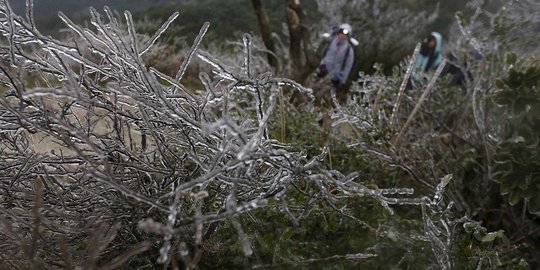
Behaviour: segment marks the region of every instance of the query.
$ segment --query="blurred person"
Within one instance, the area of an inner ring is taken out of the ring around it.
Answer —
[[[315,71],[315,81],[320,82],[322,78],[329,77],[332,87],[340,92],[346,92],[346,86],[355,58],[354,47],[359,43],[351,37],[352,32],[352,28],[349,24],[343,23],[338,28],[334,28],[330,34],[327,33],[323,36],[331,39],[331,40],[324,50],[321,61],[318,67]],[[318,95],[328,95],[329,90],[320,90]],[[346,96],[346,94],[342,93],[338,96]]]
[[[436,70],[442,62],[443,58],[442,49],[442,45],[443,39],[441,34],[437,32],[432,32],[422,41],[419,53],[416,55],[415,68],[413,75],[412,74],[413,83],[419,83],[425,76],[430,70]]]
[[[442,76],[450,73],[451,77],[449,84],[450,85],[465,87],[468,81],[473,81],[473,77],[470,69],[475,67],[482,71],[485,68],[486,62],[484,55],[479,51],[475,49],[472,49],[467,52],[462,52],[461,54],[457,54],[460,52],[451,51],[447,52],[445,57],[447,61],[446,65],[440,76]],[[471,63],[474,67],[469,67]]]

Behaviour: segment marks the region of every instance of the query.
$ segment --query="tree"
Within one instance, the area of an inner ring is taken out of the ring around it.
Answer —
[[[259,25],[261,30],[261,35],[265,45],[268,50],[269,50],[268,55],[268,61],[271,67],[279,73],[280,69],[278,60],[276,54],[276,48],[275,43],[272,37],[272,33],[268,16],[262,4],[262,0],[252,0],[251,2],[257,16]]]
[[[287,59],[280,59],[282,63],[290,61],[290,66],[286,69],[289,70],[289,77],[298,82],[302,83],[313,71],[318,64],[319,60],[315,51],[313,48],[308,25],[307,16],[300,0],[291,0],[287,2],[285,10],[289,41]],[[269,63],[278,73],[283,67],[278,66],[277,54],[278,54],[271,28],[272,29],[261,0],[251,0],[254,10],[257,15],[262,37],[265,45],[268,50]]]

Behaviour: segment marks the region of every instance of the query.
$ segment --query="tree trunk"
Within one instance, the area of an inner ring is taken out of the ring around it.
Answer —
[[[290,35],[290,45],[289,49],[292,62],[292,66],[293,74],[291,74],[293,79],[302,84],[313,71],[317,65],[318,61],[316,54],[310,47],[309,30],[306,25],[307,16],[302,7],[301,0],[288,0],[288,5],[286,12],[287,23]]]
[[[304,83],[306,79],[314,70],[320,60],[316,52],[310,47],[309,31],[306,25],[307,16],[302,7],[301,0],[286,0],[287,5],[286,12],[287,25],[290,35],[289,53],[292,65],[291,69],[292,71],[289,77],[300,83]],[[276,55],[276,46],[273,39],[269,20],[261,0],[251,0],[252,5],[257,16],[260,29],[263,41],[269,52],[268,57],[269,64],[278,72],[281,70],[280,62]]]
[[[252,5],[257,16],[263,41],[266,47],[269,51],[267,55],[269,65],[277,72],[281,71],[280,70],[279,62],[276,56],[276,51],[275,44],[272,38],[272,33],[268,16],[262,4],[261,0],[251,0]]]

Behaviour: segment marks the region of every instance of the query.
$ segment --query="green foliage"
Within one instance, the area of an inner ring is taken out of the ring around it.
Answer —
[[[183,2],[185,0],[109,0],[105,1],[85,0],[71,1],[73,0],[36,0],[38,1],[33,1],[35,10],[34,15],[36,19],[44,19],[57,16],[58,10],[63,12],[71,17],[77,17],[86,15],[88,17],[88,7],[92,6],[99,10],[106,5],[112,9],[121,12],[125,10],[135,11],[144,10],[152,6],[159,5]],[[25,14],[26,1],[11,1],[10,3],[14,11],[18,14]]]
[[[536,63],[528,65],[520,64],[516,67],[510,68],[507,76],[497,80],[498,91],[494,97],[495,102],[501,106],[500,110],[505,119],[500,119],[505,126],[502,132],[502,141],[499,146],[496,157],[495,178],[501,184],[500,189],[501,194],[509,196],[509,201],[513,205],[523,200],[527,201],[530,213],[540,213],[540,176],[540,66]],[[509,65],[516,64],[517,58],[515,54],[508,54],[507,61]]]
[[[34,6],[34,16],[37,27],[42,33],[49,34],[53,36],[60,36],[59,30],[65,28],[65,26],[58,16],[58,11],[62,12],[71,18],[76,22],[82,24],[89,21],[90,16],[89,11],[89,7],[93,7],[99,11],[102,11],[104,6],[107,6],[121,14],[125,10],[132,12],[139,12],[147,9],[153,6],[177,4],[185,0],[109,0],[105,1],[85,0],[71,1],[73,0],[38,0],[33,2]],[[20,1],[11,1],[10,3],[14,12],[18,14],[26,14],[26,1],[22,0]]]
[[[463,224],[462,235],[457,242],[457,246],[453,255],[457,258],[455,268],[458,269],[498,268],[529,269],[528,264],[521,259],[519,259],[520,255],[512,246],[508,238],[503,230],[494,231],[490,232],[484,227],[475,222],[467,222]]]
[[[211,23],[209,31],[205,38],[205,42],[217,42],[222,43],[228,40],[233,40],[235,36],[239,36],[244,33],[259,32],[259,28],[257,24],[257,19],[250,2],[246,0],[230,0],[226,1],[218,0],[202,0],[200,1],[188,1],[184,3],[176,5],[165,5],[152,7],[146,11],[134,14],[134,18],[141,18],[141,21],[147,20],[151,22],[156,21],[162,21],[169,16],[172,10],[177,10],[181,11],[181,15],[177,24],[172,26],[163,36],[163,41],[170,41],[177,37],[181,37],[191,40],[196,36],[202,24],[207,21]],[[272,31],[281,34],[282,31],[281,26],[285,19],[285,9],[287,4],[283,1],[277,1],[263,0],[263,4],[267,11],[270,22],[273,27]],[[310,1],[302,1],[304,6],[308,11],[311,20],[317,21],[316,2],[312,0]],[[159,25],[155,24],[155,29],[150,28],[142,29],[144,33],[153,33]]]
[[[314,200],[306,195],[310,190],[309,185],[301,180],[298,185],[299,191],[290,190],[289,201],[272,200],[267,209],[258,210],[241,219],[255,252],[249,259],[243,256],[238,238],[229,223],[222,228],[217,235],[221,248],[207,255],[207,260],[201,264],[201,269],[212,269],[217,265],[225,269],[233,269],[247,267],[263,268],[276,267],[280,269],[376,269],[381,266],[393,266],[402,269],[414,269],[420,265],[426,267],[433,263],[430,255],[429,244],[421,240],[423,227],[419,213],[402,208],[398,208],[399,215],[390,215],[373,200],[360,197],[348,199],[334,206],[330,201],[309,205]],[[309,204],[308,209],[286,208],[286,204],[293,205],[298,203]],[[337,209],[346,209],[340,213]],[[291,215],[298,219],[291,219]],[[360,254],[366,256],[360,258]]]

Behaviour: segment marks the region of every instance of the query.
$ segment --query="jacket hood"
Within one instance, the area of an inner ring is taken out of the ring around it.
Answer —
[[[431,34],[435,39],[436,40],[435,53],[442,53],[442,45],[443,39],[441,34],[437,32],[432,32]]]
[[[351,25],[350,25],[346,23],[342,24],[339,27],[339,29],[343,29],[347,30],[349,34],[347,35],[351,36],[352,34],[352,29]]]

